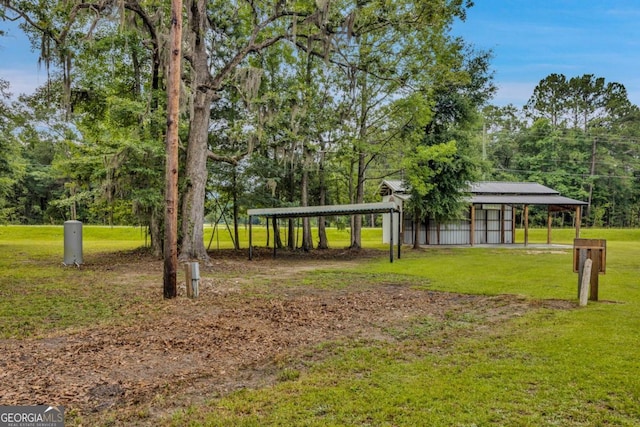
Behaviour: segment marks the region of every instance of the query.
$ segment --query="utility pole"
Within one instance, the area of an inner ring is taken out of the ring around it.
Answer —
[[[179,143],[178,138],[181,70],[182,14],[182,0],[171,0],[171,22],[167,93],[168,93],[167,112],[165,198],[165,230],[164,253],[164,269],[163,282],[164,298],[175,298],[177,294],[177,270],[178,262],[177,258],[178,198],[178,151]]]
[[[482,138],[482,160],[486,160],[487,159],[486,142],[487,131],[486,126],[486,122],[483,123]]]
[[[486,161],[487,157],[486,142],[487,133],[486,120],[486,116],[483,120],[482,139],[482,161]],[[483,172],[482,177],[483,181],[485,179],[486,173],[487,172]]]

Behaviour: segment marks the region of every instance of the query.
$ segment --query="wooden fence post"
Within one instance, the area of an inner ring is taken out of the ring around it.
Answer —
[[[587,306],[587,300],[589,292],[589,285],[591,281],[592,263],[592,259],[586,259],[584,263],[584,267],[582,271],[582,279],[580,284],[579,293],[579,306]]]
[[[599,273],[601,269],[601,265],[600,254],[598,250],[591,250],[595,252],[591,258],[592,262],[592,267],[590,273],[590,283],[589,300],[594,301],[598,301],[599,277]]]
[[[188,263],[184,263],[185,272],[185,276],[186,294],[188,298],[193,298],[192,276],[192,274],[191,263],[187,262]]]

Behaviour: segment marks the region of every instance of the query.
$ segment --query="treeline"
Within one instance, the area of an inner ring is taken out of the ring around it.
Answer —
[[[474,159],[474,136],[470,129],[479,108],[493,93],[488,53],[475,51],[463,40],[449,34],[455,19],[463,19],[470,2],[413,0],[360,2],[311,0],[232,2],[188,0],[184,1],[180,173],[180,242],[181,258],[207,258],[202,236],[205,216],[238,220],[247,208],[377,201],[376,187],[383,177],[398,175],[419,145],[431,145],[433,154],[446,153],[428,160],[435,169]],[[162,239],[167,42],[170,24],[169,2],[104,0],[90,3],[79,0],[48,0],[35,6],[28,0],[1,3],[0,17],[19,22],[40,52],[51,79],[35,94],[6,107],[7,122],[3,134],[17,155],[8,157],[2,203],[3,220],[24,223],[57,222],[70,218],[103,223],[140,223],[149,227],[156,252],[162,250]],[[323,230],[316,239],[305,222],[302,247],[323,246]],[[351,224],[351,247],[359,247],[362,218],[355,216]],[[448,139],[454,127],[459,137],[454,143]]]
[[[497,180],[517,180],[538,182],[560,191],[563,195],[588,202],[584,220],[588,226],[635,227],[640,225],[640,111],[629,100],[624,86],[590,74],[568,78],[561,74],[551,74],[539,82],[527,104],[521,110],[513,106],[484,108],[486,158],[490,169],[487,176]]]
[[[533,180],[590,203],[586,222],[597,225],[626,226],[638,224],[638,110],[628,100],[623,86],[589,76],[570,79],[553,75],[540,82],[526,108],[487,106],[494,91],[489,53],[474,50],[468,43],[450,34],[451,23],[464,17],[467,3],[459,1],[335,2],[313,1],[236,3],[185,0],[180,138],[180,252],[186,257],[207,257],[201,233],[204,222],[227,222],[235,235],[247,208],[356,203],[379,201],[378,186],[383,178],[404,179],[415,193],[408,207],[416,218],[455,216],[464,203],[458,190],[468,180]],[[20,20],[49,68],[49,80],[33,95],[10,99],[8,83],[0,80],[0,221],[35,225],[77,219],[90,223],[143,225],[150,230],[155,251],[162,251],[166,114],[166,43],[169,26],[167,2],[105,0],[93,3],[66,0],[42,2],[37,9],[28,0],[3,3],[0,18]],[[301,247],[326,246],[321,223],[316,237],[305,222]],[[359,247],[362,218],[356,216],[350,224],[353,247]]]

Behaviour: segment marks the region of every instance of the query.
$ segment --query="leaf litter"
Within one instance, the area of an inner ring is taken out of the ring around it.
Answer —
[[[344,251],[336,250],[284,253],[273,259],[268,251],[264,250],[249,262],[244,252],[220,251],[213,254],[211,266],[201,268],[201,291],[198,299],[186,299],[183,280],[178,299],[162,300],[162,262],[140,253],[122,253],[89,260],[83,268],[102,272],[116,283],[136,283],[136,303],[125,307],[124,320],[83,328],[57,331],[40,338],[0,340],[0,396],[3,405],[62,405],[78,419],[97,420],[104,412],[139,413],[142,408],[148,414],[135,422],[139,425],[156,425],[159,418],[178,408],[244,388],[258,388],[276,382],[282,363],[294,363],[324,343],[369,340],[391,342],[403,339],[395,331],[410,328],[415,320],[427,318],[443,322],[456,312],[475,319],[462,333],[471,333],[492,323],[504,321],[543,306],[558,309],[572,308],[575,304],[568,301],[531,301],[515,296],[480,296],[431,291],[408,283],[355,283],[336,289],[319,289],[311,285],[281,286],[284,281],[293,281],[314,269],[328,270],[347,265],[360,257],[379,256],[378,251]],[[260,279],[259,291],[246,285]]]

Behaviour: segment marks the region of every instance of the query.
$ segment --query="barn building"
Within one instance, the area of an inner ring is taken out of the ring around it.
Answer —
[[[577,238],[580,231],[581,208],[587,203],[561,196],[559,192],[538,183],[522,182],[479,182],[469,185],[469,207],[463,214],[462,218],[445,221],[426,220],[420,223],[419,238],[419,245],[465,245],[488,244],[515,244],[516,214],[520,209],[525,232],[523,244],[528,245],[529,216],[529,206],[546,206],[548,211],[547,230],[547,243],[551,244],[551,235],[552,213],[562,211],[573,212]],[[383,241],[387,244],[393,231],[393,242],[397,242],[399,233],[404,244],[413,244],[415,235],[413,218],[403,214],[403,206],[411,196],[405,187],[403,181],[385,180],[380,184],[380,194],[384,202],[393,202],[399,207],[392,222],[401,224],[400,230],[386,226],[391,221],[390,214],[383,215]]]

